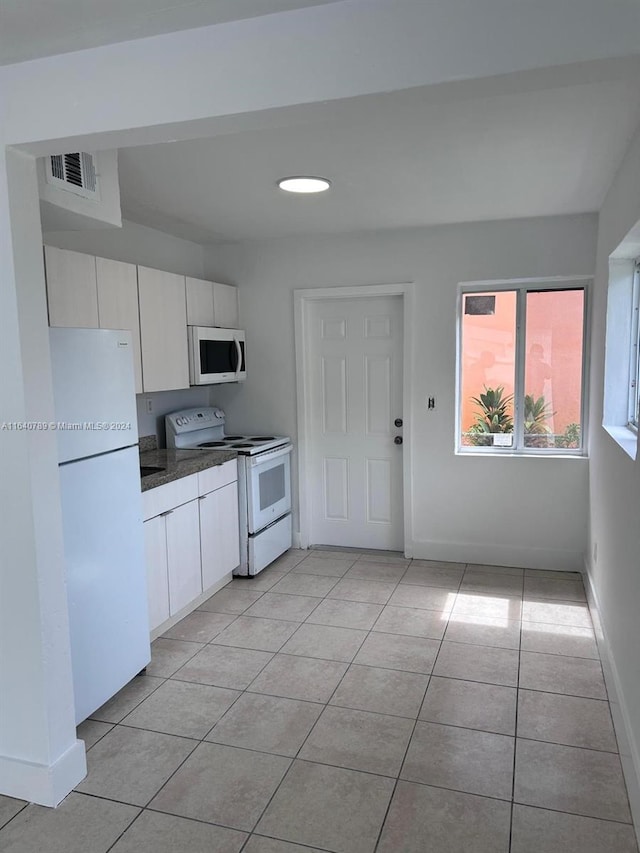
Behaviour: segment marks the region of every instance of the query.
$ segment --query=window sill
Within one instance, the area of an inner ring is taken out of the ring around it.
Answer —
[[[637,453],[638,436],[637,432],[627,426],[616,426],[603,424],[603,428],[611,437],[631,459],[635,460]]]
[[[517,451],[506,449],[501,451],[489,449],[483,451],[468,449],[456,449],[455,455],[461,457],[470,457],[477,458],[486,457],[494,459],[499,458],[511,458],[524,459],[587,460],[588,457],[585,451],[568,452],[556,451],[543,451],[533,452],[524,450],[522,451]]]

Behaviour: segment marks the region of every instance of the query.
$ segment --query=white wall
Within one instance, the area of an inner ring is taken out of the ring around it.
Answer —
[[[55,806],[86,773],[84,746],[76,737],[66,592],[64,582],[62,526],[55,434],[44,429],[13,430],[1,427],[0,438],[0,793]],[[2,149],[0,153],[0,424],[51,422],[54,414],[42,253],[38,249],[41,237],[35,161],[19,153]]]
[[[292,290],[302,288],[415,281],[414,350],[411,368],[414,420],[412,425],[414,470],[413,499],[414,557],[577,569],[581,568],[587,533],[588,497],[588,460],[581,458],[497,458],[463,457],[454,455],[456,291],[459,281],[593,274],[597,216],[582,216],[481,223],[340,237],[293,239],[208,248],[205,260],[206,275],[239,282],[241,324],[247,329],[248,379],[244,385],[216,388],[216,400],[227,412],[229,427],[235,431],[257,430],[297,436]],[[436,396],[437,411],[427,413],[426,397]]]
[[[640,460],[630,458],[602,427],[606,308],[610,255],[640,219],[640,130],[636,135],[607,196],[600,215],[595,286],[591,381],[591,416],[593,427],[591,435],[590,538],[587,564],[606,640],[605,647],[614,663],[612,673],[629,743],[620,742],[636,823],[640,822],[640,794],[636,777],[640,774],[640,562]],[[597,559],[593,556],[597,544]]]
[[[47,180],[47,158],[40,158],[37,162],[41,217],[43,230],[80,230],[90,228],[122,227],[118,165],[118,151],[96,151],[95,158],[97,177],[98,199],[93,199],[84,197]]]
[[[640,12],[633,0],[539,0],[535,3],[514,3],[510,0],[449,0],[445,3],[426,3],[421,0],[351,0],[303,9],[68,53],[0,68],[0,87],[6,86],[6,106],[3,128],[7,144],[35,143],[30,150],[37,155],[68,149],[68,139],[79,136],[80,151],[122,147],[125,135],[132,145],[208,134],[212,127],[221,127],[212,117],[238,118],[241,114],[451,81],[474,79],[636,53]]]
[[[195,388],[137,395],[137,417],[139,436],[146,436],[156,435],[159,447],[165,447],[165,437],[164,416],[168,413],[185,408],[210,405],[210,390],[206,387]],[[147,400],[151,400],[152,412],[147,411]]]
[[[121,261],[139,264],[178,274],[183,274],[203,278],[203,246],[124,219],[122,229],[90,229],[79,231],[46,231],[43,238],[45,244]]]

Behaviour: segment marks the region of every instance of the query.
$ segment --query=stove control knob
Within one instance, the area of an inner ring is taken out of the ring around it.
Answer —
[[[397,436],[395,437],[394,438],[394,444],[399,445],[403,444],[403,440],[402,436]]]

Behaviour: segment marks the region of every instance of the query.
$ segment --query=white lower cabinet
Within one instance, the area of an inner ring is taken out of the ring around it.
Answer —
[[[170,618],[169,599],[167,553],[166,530],[165,516],[160,515],[147,520],[143,525],[145,541],[146,569],[150,626],[152,630]]]
[[[200,595],[203,589],[200,556],[200,542],[198,501],[192,501],[169,512],[166,516],[167,562],[170,614],[174,615]]]
[[[218,585],[239,565],[239,542],[237,480],[237,462],[231,461],[143,493],[144,524],[150,629],[153,633],[162,625],[168,627],[178,614],[185,615],[190,606],[197,607],[207,591]]]
[[[237,482],[233,482],[225,486],[200,497],[200,546],[203,588],[208,588],[219,581],[238,566],[240,561],[239,550],[238,497]]]

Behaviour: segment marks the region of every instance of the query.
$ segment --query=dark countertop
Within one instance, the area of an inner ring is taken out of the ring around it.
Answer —
[[[178,479],[237,458],[237,452],[231,449],[213,450],[192,449],[188,450],[148,450],[140,453],[140,466],[160,466],[166,469],[162,471],[141,477],[141,488],[142,492],[168,483]]]

